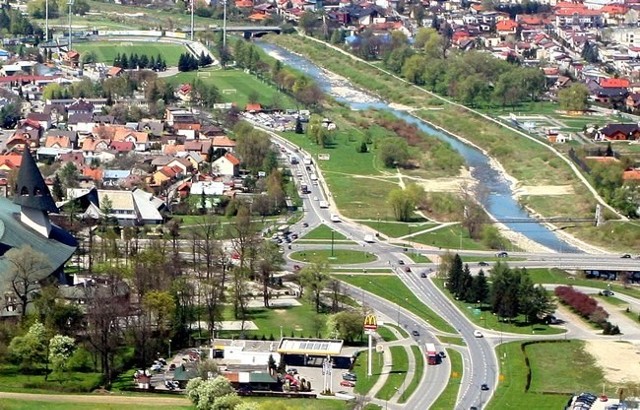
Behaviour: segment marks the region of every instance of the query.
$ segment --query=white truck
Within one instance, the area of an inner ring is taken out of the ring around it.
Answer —
[[[319,203],[319,207],[322,208],[329,208],[329,205],[327,201],[320,201]]]
[[[369,234],[364,236],[364,241],[368,243],[374,243],[375,241],[374,236]]]

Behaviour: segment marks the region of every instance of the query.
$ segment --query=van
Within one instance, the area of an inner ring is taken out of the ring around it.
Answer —
[[[332,222],[341,222],[341,221],[338,215],[332,214],[330,218]]]
[[[327,201],[320,201],[319,203],[319,207],[322,208],[329,208],[329,205]]]

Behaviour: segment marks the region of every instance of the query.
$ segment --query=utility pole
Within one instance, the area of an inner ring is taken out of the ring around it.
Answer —
[[[194,41],[194,16],[195,0],[191,0],[191,17],[190,36],[190,40],[193,41]]]
[[[223,53],[225,49],[226,51],[226,23],[227,5],[227,1],[229,0],[223,0],[223,47]]]
[[[48,42],[49,40],[49,28],[48,24],[49,12],[49,1],[47,0],[45,0],[45,42]]]
[[[69,8],[68,19],[68,27],[69,31],[68,33],[69,37],[68,42],[68,52],[71,51],[72,47],[72,7],[74,3],[74,0],[67,0],[68,10]]]

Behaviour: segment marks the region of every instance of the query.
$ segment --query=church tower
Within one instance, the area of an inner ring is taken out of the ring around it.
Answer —
[[[59,213],[58,209],[29,149],[25,147],[14,193],[14,203],[21,206],[21,211],[20,218],[21,222],[45,237],[49,238],[51,231],[51,224],[48,216],[50,212],[55,213]]]

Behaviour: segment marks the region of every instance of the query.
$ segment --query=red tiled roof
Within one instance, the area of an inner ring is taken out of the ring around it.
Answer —
[[[248,111],[261,111],[262,109],[261,105],[256,103],[254,104],[247,104],[245,110]]]
[[[9,168],[14,169],[21,167],[22,155],[16,154],[6,154],[4,155],[0,155],[0,166],[5,165]]]
[[[625,88],[629,87],[630,83],[630,81],[626,79],[620,78],[602,78],[600,81],[599,85],[604,88]]]
[[[512,20],[505,20],[498,22],[496,25],[496,30],[499,31],[512,31],[516,29],[518,27],[518,23]]]
[[[229,153],[226,153],[224,157],[233,165],[235,166],[240,164],[240,161],[233,155]]]

